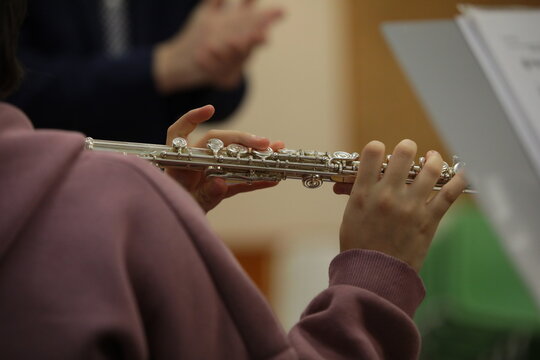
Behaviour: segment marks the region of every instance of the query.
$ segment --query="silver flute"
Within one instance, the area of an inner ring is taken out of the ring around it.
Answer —
[[[228,180],[241,182],[270,181],[276,182],[290,178],[302,180],[304,186],[311,189],[320,187],[325,182],[354,183],[360,162],[358,153],[351,153],[343,151],[329,152],[322,152],[311,150],[272,149],[260,150],[249,148],[239,144],[230,144],[226,146],[220,139],[209,139],[205,148],[201,148],[188,146],[187,140],[180,137],[174,139],[171,146],[129,142],[100,140],[87,137],[85,145],[88,150],[116,152],[128,155],[135,155],[154,164],[161,169],[172,167],[189,170],[204,171],[207,176],[224,178]],[[454,156],[452,165],[444,163],[439,179],[433,189],[440,190],[459,171],[464,167],[464,163]],[[421,157],[418,164],[412,162],[406,182],[412,183],[421,170],[425,163],[425,158]],[[392,156],[388,155],[380,170],[382,176]],[[476,193],[474,189],[468,188],[463,192],[470,193]]]

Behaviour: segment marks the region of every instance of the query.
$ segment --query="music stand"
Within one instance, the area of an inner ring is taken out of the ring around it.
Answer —
[[[501,238],[504,247],[528,286],[538,305],[540,305],[540,199],[540,180],[521,142],[476,58],[471,51],[457,24],[451,20],[436,21],[393,22],[383,25],[383,30],[388,42],[435,126],[450,149],[467,163],[467,176],[478,193],[475,197]]]

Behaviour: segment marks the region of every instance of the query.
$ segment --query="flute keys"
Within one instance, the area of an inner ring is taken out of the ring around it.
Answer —
[[[207,147],[212,151],[215,156],[217,156],[218,152],[224,147],[224,144],[222,140],[215,138],[210,138],[207,143]]]
[[[448,173],[448,172],[450,168],[450,167],[447,162],[444,162],[443,160],[442,168],[442,172],[443,174]]]
[[[452,169],[454,173],[454,174],[458,174],[459,172],[463,171],[466,165],[466,163],[462,161],[459,160],[461,159],[457,156],[455,154],[452,158]]]
[[[242,145],[238,144],[231,144],[226,147],[227,153],[230,155],[228,156],[235,157],[240,156],[245,154],[248,153],[248,148]]]
[[[334,159],[347,160],[353,160],[359,157],[359,154],[357,153],[351,153],[353,154],[343,151],[337,151],[332,154]]]
[[[313,174],[315,175],[309,175],[302,178],[302,182],[305,187],[312,189],[320,187],[323,183],[323,181],[319,175]]]
[[[187,147],[188,144],[186,139],[179,137],[172,139],[172,145],[173,149],[178,150],[176,151],[181,150]]]
[[[90,137],[87,137],[85,140],[85,149],[92,150],[93,150],[94,146],[94,139]]]
[[[265,159],[270,156],[274,153],[273,149],[269,147],[268,149],[262,151],[258,150],[252,150],[252,153],[263,159]]]
[[[459,157],[454,155],[452,159],[452,169],[454,174],[458,174],[459,172],[463,171],[466,165],[466,163],[462,161],[461,162]]]
[[[295,155],[299,152],[297,150],[283,148],[276,151],[280,154],[289,155]]]
[[[455,175],[456,174],[457,174],[464,170],[466,164],[463,162],[459,161],[455,163],[452,168]]]

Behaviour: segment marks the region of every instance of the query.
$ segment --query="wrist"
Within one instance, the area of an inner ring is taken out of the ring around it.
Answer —
[[[174,77],[170,73],[171,64],[169,59],[171,58],[170,53],[170,46],[167,42],[157,44],[154,48],[152,59],[152,73],[156,89],[159,93],[166,94],[170,93],[174,90],[175,86],[174,81],[173,83]]]
[[[182,42],[182,39],[175,38],[156,45],[153,52],[153,59],[152,70],[155,86],[158,92],[165,95],[188,88],[205,85],[205,78],[203,73],[191,55]]]
[[[378,251],[357,249],[343,252],[334,258],[329,268],[330,286],[341,285],[355,286],[373,292],[398,306],[412,317],[416,309],[425,296],[425,290],[422,281],[414,269],[401,260]]]

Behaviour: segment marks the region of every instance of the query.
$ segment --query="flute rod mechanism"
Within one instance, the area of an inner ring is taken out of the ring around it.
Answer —
[[[116,141],[98,140],[88,137],[85,143],[87,149],[97,151],[107,151],[134,155],[151,162],[161,168],[173,167],[192,170],[205,171],[206,175],[220,177],[234,181],[248,182],[261,181],[281,181],[289,178],[302,180],[303,185],[309,188],[318,188],[325,182],[332,182],[353,183],[359,166],[359,154],[337,151],[332,153],[309,150],[300,150],[280,149],[276,151],[269,148],[263,151],[251,149],[239,144],[231,144],[227,146],[219,139],[209,139],[206,148],[189,147],[185,138],[174,138],[172,146]],[[454,156],[452,165],[444,164],[439,178],[433,190],[440,190],[465,164]],[[425,162],[425,158],[420,158],[418,164],[412,163],[406,183],[412,183],[421,170]],[[391,158],[387,155],[387,160],[381,165],[381,175],[383,174]],[[477,193],[472,188],[466,188],[464,193]]]

